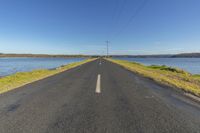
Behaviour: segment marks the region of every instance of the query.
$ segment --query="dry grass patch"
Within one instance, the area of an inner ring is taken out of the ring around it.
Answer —
[[[44,69],[40,70],[36,70],[29,72],[19,72],[15,74],[11,75],[1,78],[0,79],[0,94],[8,91],[19,87],[35,81],[48,77],[53,75],[67,70],[81,65],[92,61],[96,59],[87,59],[82,61],[73,63],[63,66],[59,67],[56,69],[52,70]]]
[[[132,71],[140,74],[144,76],[152,79],[158,82],[174,87],[179,88],[185,91],[193,94],[197,96],[200,96],[200,75],[193,75],[185,71],[178,68],[174,68],[166,66],[158,66],[154,65],[150,66],[145,66],[141,64],[127,61],[122,60],[110,59],[106,59],[108,60]]]

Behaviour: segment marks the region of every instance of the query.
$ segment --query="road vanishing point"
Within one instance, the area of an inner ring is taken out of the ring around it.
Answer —
[[[8,92],[0,95],[0,133],[200,133],[200,104],[172,88],[159,84],[149,79],[127,70],[117,65],[103,59],[99,59],[47,78],[32,83]]]

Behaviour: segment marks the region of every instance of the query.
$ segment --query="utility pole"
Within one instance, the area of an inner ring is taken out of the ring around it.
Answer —
[[[107,59],[109,56],[109,45],[110,41],[107,40],[106,42],[107,48]]]

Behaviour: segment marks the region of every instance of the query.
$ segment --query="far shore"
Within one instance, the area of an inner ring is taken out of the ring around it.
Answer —
[[[60,55],[56,54],[58,55],[42,54],[23,54],[7,53],[0,53],[0,58],[3,57],[22,57],[29,58],[27,57],[36,58],[80,58],[95,57],[93,58],[100,57],[107,57],[107,55],[87,55],[79,54],[75,55],[77,54],[71,55]],[[200,53],[182,53],[178,54],[159,54],[143,55],[114,55],[112,54],[108,55],[109,57],[128,58],[200,58]]]
[[[165,66],[154,65],[146,66],[142,64],[136,62],[132,62],[118,59],[110,59],[112,58],[108,59],[107,60],[117,64],[129,70],[139,74],[143,76],[151,79],[157,82],[174,88],[178,88],[182,90],[187,93],[190,93],[196,96],[200,97],[200,75],[196,74],[197,75],[194,75],[188,72],[178,68],[176,68]]]
[[[6,76],[0,77],[0,86],[1,86],[0,90],[0,94],[14,89],[35,81],[37,81],[48,77],[65,71],[70,69],[81,65],[92,61],[96,59],[95,58],[93,58],[88,59],[78,62],[71,63],[66,65],[63,65],[54,69],[40,69],[34,70],[27,72],[17,72],[17,73]]]
[[[111,55],[111,57],[126,58],[200,58],[200,53],[183,53],[179,54],[159,54],[145,55]]]
[[[79,58],[92,57],[88,55],[55,55],[41,54],[0,54],[0,58],[13,57],[22,57],[29,58],[27,57],[34,58]]]

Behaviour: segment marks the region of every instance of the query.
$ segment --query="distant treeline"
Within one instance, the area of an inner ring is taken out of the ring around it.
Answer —
[[[119,57],[134,58],[132,57],[137,58],[200,58],[200,53],[180,53],[182,54],[177,54],[171,55],[173,54],[158,55],[111,55],[111,57]]]
[[[92,57],[94,56],[84,55],[55,55],[41,54],[6,54],[0,53],[0,57],[41,57],[48,58],[46,57],[53,58],[75,58],[88,57]]]
[[[155,55],[109,55],[109,57],[119,57],[134,58],[132,57],[137,58],[200,58],[200,53],[182,53],[180,54],[171,54]],[[57,55],[41,54],[6,54],[0,53],[0,57],[41,57],[48,58],[46,57],[53,58],[83,58],[81,57],[85,58],[96,57],[101,57],[98,55]],[[107,57],[105,56],[100,56],[103,57]]]
[[[111,55],[111,57],[117,57],[130,58],[169,58],[173,56],[171,55]]]
[[[180,54],[174,55],[171,57],[176,57],[174,58],[179,57],[183,57],[184,58],[186,57],[190,58],[188,57],[193,58],[200,58],[200,53],[184,53]]]

